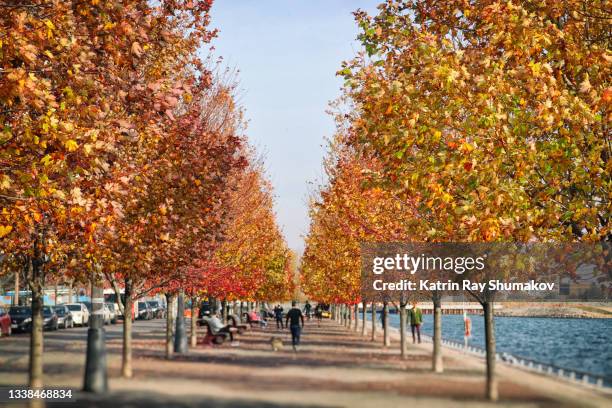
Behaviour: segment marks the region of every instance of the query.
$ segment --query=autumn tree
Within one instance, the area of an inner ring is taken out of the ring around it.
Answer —
[[[415,200],[428,238],[434,241],[517,241],[540,240],[585,241],[609,240],[610,190],[610,62],[609,31],[605,23],[606,7],[603,1],[515,1],[511,2],[487,1],[470,2],[459,0],[446,2],[390,0],[381,4],[377,16],[356,13],[365,52],[346,64],[341,72],[346,80],[346,93],[356,108],[352,145],[367,152],[381,163],[383,176],[392,190],[405,199]],[[492,296],[478,297],[485,311],[487,355],[487,397],[497,399]]]

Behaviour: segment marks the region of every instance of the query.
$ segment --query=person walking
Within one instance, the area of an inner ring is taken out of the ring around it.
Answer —
[[[415,300],[412,304],[412,308],[409,312],[409,323],[411,328],[413,343],[416,343],[415,331],[418,338],[418,343],[421,343],[420,328],[423,320],[422,313],[421,309],[417,306],[418,304]]]
[[[277,329],[284,329],[282,317],[283,313],[283,309],[281,305],[277,304],[278,305],[274,308],[274,312],[276,323]]]
[[[306,303],[304,307],[304,311],[306,316],[309,321],[311,317],[311,309],[312,307],[308,301],[306,301]]]
[[[292,300],[292,307],[287,314],[285,324],[290,329],[292,338],[292,342],[293,350],[297,352],[297,346],[299,345],[300,341],[301,330],[304,326],[304,316],[301,311],[297,306],[297,302]]]

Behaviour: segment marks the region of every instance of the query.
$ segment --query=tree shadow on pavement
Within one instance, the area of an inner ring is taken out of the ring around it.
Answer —
[[[226,408],[278,408],[282,407],[295,408],[303,408],[312,407],[312,405],[300,404],[290,404],[284,403],[280,404],[256,400],[239,398],[220,398],[197,396],[173,396],[142,391],[134,392],[127,393],[122,392],[103,395],[94,395],[81,392],[77,393],[75,403],[80,408],[198,408],[207,408],[211,407]],[[46,408],[66,408],[66,402],[47,402]]]

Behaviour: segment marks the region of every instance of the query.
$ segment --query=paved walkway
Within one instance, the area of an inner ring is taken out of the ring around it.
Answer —
[[[102,397],[78,393],[78,406],[105,407],[308,407],[404,407],[409,406],[442,407],[514,406],[527,407],[543,407],[612,406],[612,398],[593,389],[589,389],[504,366],[500,367],[500,402],[495,406],[484,400],[484,366],[482,360],[450,350],[445,350],[445,372],[437,375],[431,372],[430,345],[410,346],[408,360],[400,361],[397,341],[388,349],[326,319],[319,328],[315,322],[308,322],[303,335],[303,343],[297,354],[291,351],[289,331],[280,332],[273,328],[252,330],[239,337],[239,347],[227,345],[213,348],[201,345],[182,356],[177,356],[171,361],[163,360],[163,320],[137,323],[135,327],[134,354],[134,378],[129,380],[119,378],[121,342],[119,326],[109,328],[108,352],[111,393]],[[85,345],[83,331],[63,332],[69,338],[59,342],[53,335],[49,336],[45,359],[46,384],[57,386],[81,387]],[[23,384],[26,378],[27,356],[6,357],[0,341],[0,385]],[[281,336],[286,344],[282,351],[272,352],[269,342],[272,336]],[[20,344],[11,338],[8,343],[18,354],[27,344],[27,337],[22,337]],[[71,407],[65,403],[47,403],[48,407]]]

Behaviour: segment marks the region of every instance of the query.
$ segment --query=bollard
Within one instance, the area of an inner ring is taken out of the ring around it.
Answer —
[[[582,377],[582,382],[585,384],[589,384],[589,379],[588,375],[584,374]]]
[[[553,368],[550,366],[548,366],[547,371],[547,373],[552,375],[553,373]]]
[[[604,383],[603,385],[603,380],[602,378],[598,378],[596,382],[596,385],[599,387],[603,387]]]
[[[564,375],[564,370],[560,368],[558,371],[558,375],[559,377],[563,377]]]
[[[576,380],[576,373],[572,371],[569,374],[569,378],[572,380]]]

